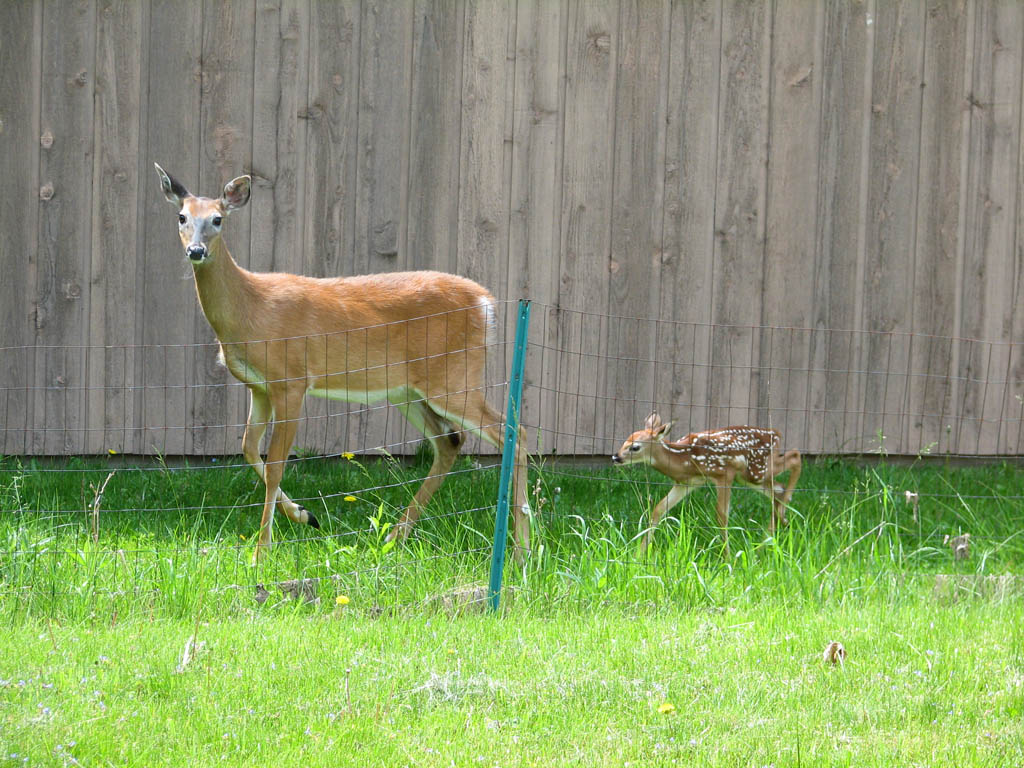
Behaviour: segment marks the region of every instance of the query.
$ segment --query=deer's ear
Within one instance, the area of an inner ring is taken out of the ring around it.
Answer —
[[[669,431],[675,422],[673,421],[664,424],[660,424],[656,429],[652,430],[656,438],[663,440],[667,436]]]
[[[178,207],[180,207],[184,199],[191,195],[182,184],[165,172],[159,164],[154,163],[157,172],[160,179],[161,187],[166,199]]]
[[[655,433],[662,424],[660,416],[656,412],[652,412],[645,421],[644,426],[646,429]]]
[[[227,183],[224,188],[221,199],[224,209],[229,212],[242,207],[247,204],[250,198],[251,190],[251,177],[248,175],[244,175],[235,178]]]

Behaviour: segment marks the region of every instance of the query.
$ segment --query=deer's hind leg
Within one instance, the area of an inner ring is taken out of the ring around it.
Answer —
[[[464,441],[464,435],[459,431],[454,429],[422,400],[416,400],[394,404],[412,425],[425,435],[430,442],[434,453],[434,459],[428,474],[407,507],[400,520],[391,530],[388,535],[387,540],[404,540],[410,534],[422,511],[441,484],[453,465]]]
[[[265,465],[259,450],[260,443],[272,418],[272,410],[269,396],[261,389],[250,387],[250,410],[243,438],[243,455],[247,462],[251,465],[261,481],[266,482]],[[287,517],[295,522],[308,524],[314,528],[321,528],[318,519],[303,506],[292,501],[283,491],[279,489],[277,499],[277,506]]]
[[[503,448],[503,433],[504,419],[488,404],[481,390],[472,389],[456,395],[448,394],[430,398],[429,407],[446,421],[478,435],[499,449]],[[512,506],[514,553],[517,563],[523,564],[530,549],[530,518],[531,512],[527,492],[527,459],[525,431],[520,427],[515,453],[513,480],[513,502]]]

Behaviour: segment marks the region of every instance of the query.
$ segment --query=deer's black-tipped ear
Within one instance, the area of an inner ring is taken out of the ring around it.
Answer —
[[[154,163],[155,167],[160,179],[161,187],[166,199],[177,206],[180,207],[184,199],[191,195],[183,185],[164,171],[159,164]]]
[[[224,188],[221,201],[226,211],[230,211],[242,207],[247,204],[250,198],[251,190],[251,177],[248,175],[244,175],[235,178],[227,183]]]

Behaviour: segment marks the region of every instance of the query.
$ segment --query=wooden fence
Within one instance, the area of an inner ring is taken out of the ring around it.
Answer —
[[[34,454],[158,450],[199,454],[238,450],[227,437],[204,438],[206,425],[238,425],[245,410],[218,364],[152,165],[156,160],[193,190],[209,195],[241,171],[254,175],[253,203],[231,218],[227,237],[237,261],[250,268],[326,275],[432,267],[473,277],[502,298],[531,297],[542,305],[541,337],[526,384],[538,387],[526,418],[554,434],[543,451],[604,453],[642,409],[656,403],[695,428],[732,418],[786,419],[788,443],[809,451],[864,450],[882,431],[894,452],[1020,453],[1024,377],[1024,202],[1021,189],[1024,4],[991,0],[610,0],[475,2],[448,0],[258,0],[182,2],[159,0],[14,0],[0,3],[0,344],[0,452]],[[628,405],[628,412],[604,421],[588,406],[586,445],[553,394]],[[872,412],[897,417],[898,428],[875,424]]]

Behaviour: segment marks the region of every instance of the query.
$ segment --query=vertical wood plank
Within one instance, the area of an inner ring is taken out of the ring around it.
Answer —
[[[41,414],[45,435],[35,452],[52,455],[82,452],[86,427],[85,370],[89,289],[89,250],[80,246],[91,241],[93,156],[93,100],[95,41],[95,6],[89,1],[72,3],[43,3],[41,131],[52,136],[52,143],[40,155],[40,202],[36,299],[36,344],[44,348],[37,355],[37,383],[36,412]]]
[[[523,422],[534,429],[530,432],[531,450],[554,450],[550,428],[555,415],[553,391],[557,384],[557,365],[548,351],[558,343],[553,322],[559,272],[560,155],[562,44],[566,20],[567,4],[533,0],[525,0],[517,6],[513,130],[509,213],[508,298],[528,297],[537,303],[533,311],[534,327],[527,353],[523,398]]]
[[[255,15],[254,87],[252,176],[250,268],[256,271],[280,271],[301,273],[303,266],[302,256],[303,210],[305,182],[305,122],[298,117],[306,103],[310,26],[307,0],[258,0]]]
[[[250,268],[254,270],[299,273],[303,271],[304,193],[307,182],[304,163],[306,124],[298,115],[306,106],[310,27],[309,6],[307,0],[257,0],[255,11],[252,141],[252,176]],[[309,424],[322,424],[327,410],[324,403],[308,403],[295,443],[296,450],[315,451],[320,447],[309,435]],[[238,393],[244,402],[246,394]]]
[[[863,329],[868,332],[863,345],[866,376],[861,437],[869,447],[899,452],[904,419],[903,413],[909,361],[909,339],[900,332],[909,328],[912,304],[916,229],[914,225],[917,201],[921,122],[924,9],[920,3],[879,3],[876,9],[872,97],[872,127],[865,271]]]
[[[6,454],[34,453],[41,442],[37,430],[41,425],[32,415],[35,396],[32,390],[40,381],[35,376],[35,314],[32,300],[35,292],[38,255],[40,203],[40,117],[42,36],[42,3],[2,3],[0,7],[0,28],[20,31],[19,35],[4,35],[0,40],[0,102],[0,177],[8,180],[5,192],[0,199],[0,269],[5,277],[0,282],[0,342],[6,362],[0,369],[0,418],[3,422],[0,450]]]
[[[945,429],[940,417],[951,411],[951,394],[947,378],[954,374],[947,338],[957,334],[956,293],[960,276],[962,204],[964,185],[961,168],[966,139],[965,97],[969,88],[967,76],[969,26],[967,1],[954,2],[930,4],[926,15],[920,165],[918,188],[916,255],[913,288],[911,326],[913,333],[910,362],[912,375],[909,396],[903,407],[909,416],[903,438],[903,452],[908,453],[945,449]]]
[[[135,315],[137,218],[134,214],[139,192],[139,118],[141,91],[143,6],[129,0],[100,0],[97,10],[97,32],[95,130],[96,169],[91,248],[88,396],[89,432],[85,448],[89,453],[104,454],[109,448],[121,453],[138,451],[128,427],[135,420],[134,399],[128,386],[135,374],[135,327],[124,319]]]
[[[727,4],[723,7],[718,159],[715,212],[716,242],[714,250],[712,319],[715,324],[711,353],[711,388],[712,420],[713,424],[741,423],[750,419],[756,378],[752,369],[757,359],[758,333],[762,312],[764,237],[766,83],[768,75],[765,71],[766,31],[772,20],[763,4]]]
[[[614,117],[614,140],[608,314],[635,318],[653,318],[657,316],[662,248],[665,130],[668,60],[668,2],[622,0],[619,22],[619,50]],[[608,337],[608,395],[614,399],[603,418],[606,439],[601,453],[611,453],[623,437],[638,427],[649,411],[653,393],[657,333],[655,322],[621,322],[619,332]]]
[[[306,122],[306,195],[303,275],[333,276],[353,274],[357,188],[357,143],[360,33],[360,5],[353,1],[314,0],[310,7],[308,97],[298,116]],[[365,439],[366,407],[344,403],[318,402],[308,404],[307,439],[327,453],[361,450],[368,447]]]
[[[767,185],[767,197],[762,324],[787,329],[806,329],[811,326],[814,282],[807,274],[815,267],[816,220],[807,212],[817,210],[821,63],[819,56],[819,15],[823,12],[820,5],[799,0],[775,0],[773,25]],[[761,424],[780,429],[788,446],[810,448],[809,435],[814,431],[809,405],[810,334],[806,330],[775,333],[775,346],[761,345],[758,402]]]
[[[407,209],[408,146],[413,14],[413,3],[382,3],[366,0],[361,5],[359,65],[358,145],[356,187],[354,272],[363,274],[401,270],[406,262],[406,254],[400,251],[400,239],[404,240],[403,222]],[[406,453],[408,440],[414,448],[417,436],[404,434],[405,421],[391,408],[373,409],[366,438],[370,445],[385,447],[389,452]]]
[[[191,270],[186,261],[177,235],[176,212],[163,196],[155,170],[148,164],[140,180],[145,190],[145,265],[141,286],[143,297],[143,388],[139,405],[145,415],[141,450],[172,455],[185,453],[185,428],[187,424],[185,350],[181,345],[191,343],[199,312]],[[146,90],[146,147],[151,158],[196,194],[209,194],[200,189],[200,117],[202,9],[197,3],[182,5],[164,0],[154,0],[151,6],[147,49],[149,74]]]
[[[403,266],[405,255],[399,252],[399,234],[405,210],[406,178],[408,163],[408,143],[412,25],[413,7],[411,3],[384,4],[367,0],[362,3],[359,61],[359,101],[356,224],[354,269],[356,273],[391,272]]]
[[[659,367],[654,403],[665,420],[678,419],[677,432],[683,433],[711,427],[709,408],[710,323],[712,306],[712,271],[715,240],[715,193],[717,182],[721,49],[721,0],[674,0],[671,11],[668,124],[666,141],[664,231],[659,318],[666,321],[659,326],[658,349]]]
[[[506,139],[512,129],[506,114],[511,76],[509,56],[510,36],[514,46],[514,6],[493,0],[467,3],[465,18],[461,106],[462,110],[456,272],[487,287],[500,301],[507,298],[509,171],[506,160]],[[503,348],[487,355],[485,380],[494,386],[507,379],[505,356]],[[499,328],[504,328],[505,338],[511,338],[511,305],[499,304]],[[493,447],[471,442],[468,450],[493,451]]]
[[[867,146],[870,133],[870,99],[873,41],[873,8],[867,3],[856,4],[838,0],[825,4],[822,64],[822,100],[819,148],[820,153],[817,197],[813,316],[816,343],[811,355],[816,369],[824,372],[815,379],[816,401],[821,402],[824,413],[820,451],[831,452],[859,449],[855,441],[860,404],[857,350],[861,336],[853,331],[858,324],[863,283],[861,279],[866,191]]]
[[[559,452],[584,455],[601,452],[600,444],[594,438],[603,428],[597,416],[605,393],[606,328],[601,316],[587,312],[603,312],[608,305],[608,270],[610,242],[613,124],[607,119],[594,119],[595,115],[609,116],[614,106],[618,4],[615,0],[588,2],[570,2],[567,31],[565,121],[562,176],[560,304],[576,311],[563,313],[559,321],[560,347],[565,350],[560,368],[558,410]]]
[[[254,80],[253,58],[255,25],[255,0],[235,0],[231,2],[205,3],[203,7],[200,118],[200,194],[216,198],[227,181],[249,170],[252,164],[252,143]],[[243,388],[219,361],[219,345],[197,302],[193,341],[197,346],[189,351],[187,371],[190,397],[186,450],[191,454],[214,455],[237,451],[245,418]],[[249,268],[251,205],[232,213],[225,237],[233,258],[243,267]]]
[[[1012,309],[1018,302],[1014,292],[1019,264],[1006,256],[1016,251],[1016,214],[1019,196],[1018,164],[1021,139],[1021,89],[1024,37],[1024,8],[1012,3],[981,3],[975,13],[974,63],[969,100],[971,114],[967,212],[965,224],[966,247],[960,288],[962,295],[961,303],[959,372],[960,382],[958,439],[952,449],[958,453],[994,452],[1002,398],[989,391],[989,378],[1001,378],[1007,366],[1008,347],[969,342],[969,339],[994,341],[1011,336]]]
[[[410,269],[433,269],[452,273],[457,267],[458,198],[461,125],[462,71],[465,4],[451,0],[416,0],[414,23],[409,183],[407,218],[407,249],[406,266]]]

